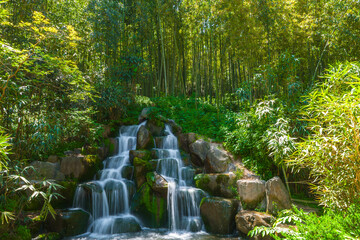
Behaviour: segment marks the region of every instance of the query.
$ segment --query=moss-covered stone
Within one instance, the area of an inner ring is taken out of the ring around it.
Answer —
[[[134,160],[134,158],[137,158],[148,161],[152,159],[151,155],[151,151],[145,150],[130,150],[129,155],[129,159],[132,164]]]
[[[117,139],[115,138],[108,138],[104,140],[105,149],[106,147],[110,156],[116,154],[118,150],[117,147],[118,149]]]
[[[220,174],[199,174],[194,177],[196,187],[201,189],[207,192],[213,196],[217,196],[221,197],[230,198],[237,196],[236,183],[236,175],[232,173],[224,173]]]
[[[131,203],[131,209],[134,214],[144,223],[146,227],[157,228],[166,227],[167,223],[167,207],[166,198],[163,198],[158,194],[152,190],[149,184],[143,184],[142,186],[135,195]]]
[[[96,173],[101,170],[103,166],[102,163],[102,162],[98,155],[86,155],[85,154],[84,159],[86,163],[86,171],[79,177],[79,181],[82,182],[88,181],[93,179]]]
[[[144,160],[137,157],[135,157],[133,161],[135,176],[135,180],[137,188],[138,188],[143,185],[146,181],[146,175],[147,173],[152,171],[152,166],[149,162],[149,161]]]

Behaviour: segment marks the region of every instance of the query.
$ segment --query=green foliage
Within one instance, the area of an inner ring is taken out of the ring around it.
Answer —
[[[360,144],[359,123],[360,107],[359,109],[360,83],[360,67],[358,63],[346,63],[335,66],[326,73],[324,83],[320,83],[305,99],[308,104],[303,108],[303,120],[308,121],[311,135],[298,144],[298,149],[288,164],[297,168],[308,168],[310,171],[310,176],[314,179],[313,189],[319,197],[322,204],[328,207],[341,209],[349,207],[354,201],[360,197],[359,166],[359,162],[360,156],[359,152]]]
[[[172,119],[182,127],[184,132],[194,132],[212,139],[216,141],[223,141],[226,130],[235,128],[235,119],[232,117],[236,114],[221,107],[218,110],[215,106],[203,101],[193,99],[195,98],[186,99],[178,97],[169,97],[163,98],[153,98],[152,100],[156,106],[152,111],[155,116],[161,114],[163,117]]]
[[[271,236],[275,239],[308,239],[306,240],[325,239],[333,240],[340,239],[357,239],[360,237],[357,225],[348,225],[350,220],[354,220],[360,214],[358,205],[352,205],[351,211],[345,213],[341,211],[335,212],[329,209],[322,215],[319,216],[314,213],[306,213],[302,210],[297,209],[294,205],[292,210],[285,210],[281,212],[276,220],[271,227],[255,227],[255,229],[249,232],[249,236],[263,235],[262,236],[268,235]]]

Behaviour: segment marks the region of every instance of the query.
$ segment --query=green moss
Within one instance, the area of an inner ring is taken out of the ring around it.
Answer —
[[[147,172],[152,171],[152,165],[147,161],[137,157],[135,157],[133,161],[133,165],[136,166],[144,166]]]
[[[87,181],[93,179],[95,174],[102,168],[102,162],[98,156],[99,155],[85,155],[84,158],[86,162],[87,166],[87,170],[79,179],[80,183],[81,182]]]
[[[131,206],[132,211],[143,221],[146,226],[154,228],[165,227],[167,223],[167,216],[166,211],[167,207],[166,200],[162,198],[153,192],[150,186],[146,183],[141,186],[141,187],[134,197]]]
[[[147,172],[146,179],[148,184],[150,184],[150,187],[154,181],[155,183],[155,173],[153,172],[149,172],[148,174]]]
[[[208,185],[210,182],[210,177],[206,174],[199,174],[195,176],[195,179],[194,177],[196,187],[201,189],[205,191],[210,191],[209,187],[208,189]]]
[[[228,175],[224,174],[221,174],[217,176],[216,181],[219,185],[220,184],[227,185],[228,184],[230,179]]]

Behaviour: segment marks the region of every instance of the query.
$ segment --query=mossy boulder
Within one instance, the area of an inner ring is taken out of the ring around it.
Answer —
[[[161,196],[151,189],[150,184],[144,183],[134,196],[131,203],[131,211],[143,222],[146,227],[155,228],[161,228],[166,227],[167,223],[167,205],[166,198],[161,197]]]
[[[146,181],[146,175],[147,173],[152,171],[153,169],[151,164],[147,161],[137,157],[135,157],[133,161],[134,169],[135,180],[137,188],[138,188],[143,185]]]
[[[111,156],[117,154],[118,152],[118,139],[116,138],[108,138],[104,140],[104,144],[108,154]]]
[[[216,197],[207,197],[202,200],[200,206],[200,210],[201,216],[205,226],[206,231],[210,233],[216,234],[220,234],[225,235],[234,233],[235,227],[235,216],[237,212],[238,206],[238,200],[232,199],[228,199]]]
[[[237,178],[235,174],[231,173],[222,173],[220,174],[199,174],[195,176],[195,183],[196,187],[201,189],[207,192],[211,195],[220,197],[231,198],[236,197],[237,193],[236,188],[236,182]]]
[[[61,235],[65,237],[78,235],[87,232],[88,222],[90,217],[89,213],[83,210],[79,209],[68,209],[59,211],[54,219],[49,215],[45,223],[45,227],[47,231],[60,233]]]
[[[146,127],[154,137],[162,136],[164,132],[165,125],[164,120],[160,117],[158,117],[152,116],[151,119],[148,120],[145,126],[147,126]]]
[[[71,178],[75,178],[79,179],[80,182],[87,181],[93,179],[94,175],[100,170],[102,166],[102,162],[98,156],[99,155],[85,155],[77,154],[75,155],[70,155],[62,158],[60,167],[60,171],[67,177]]]
[[[147,150],[130,150],[129,155],[129,159],[132,164],[134,162],[134,158],[138,158],[148,161],[152,159],[151,154],[151,152]]]

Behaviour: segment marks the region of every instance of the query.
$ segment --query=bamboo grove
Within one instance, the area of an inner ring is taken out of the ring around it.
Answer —
[[[94,83],[99,76],[107,82],[117,81],[126,82],[132,90],[147,96],[170,95],[193,95],[222,103],[233,93],[241,93],[251,101],[269,94],[279,94],[286,97],[294,91],[304,89],[312,83],[328,64],[345,59],[351,60],[359,55],[359,2],[354,0],[348,1],[301,0],[297,1],[261,0],[250,1],[218,0],[197,1],[193,0],[104,0],[51,1],[53,0],[19,1],[12,0],[4,4],[10,11],[12,22],[18,22],[28,19],[34,10],[42,12],[59,28],[71,24],[80,36],[76,50],[72,53],[65,52],[56,54],[65,55],[75,61],[83,73]],[[54,49],[50,45],[48,51],[60,51]]]

